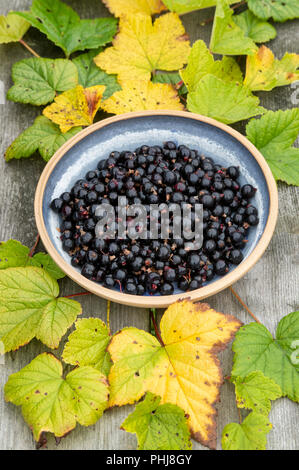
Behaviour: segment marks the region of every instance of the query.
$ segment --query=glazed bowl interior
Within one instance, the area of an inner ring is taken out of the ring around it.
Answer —
[[[273,234],[277,217],[277,188],[271,172],[263,157],[247,139],[236,131],[211,119],[189,113],[188,112],[155,112],[133,113],[108,119],[92,126],[81,132],[62,147],[47,165],[41,177],[37,190],[35,204],[36,220],[41,237],[47,250],[64,272],[76,282],[88,290],[98,295],[120,303],[142,307],[165,307],[179,298],[190,297],[195,300],[203,299],[226,288],[242,277],[258,260],[265,250]],[[221,278],[217,277],[198,290],[186,293],[176,290],[172,296],[130,296],[117,290],[110,290],[84,278],[78,269],[71,266],[69,255],[63,251],[58,229],[60,225],[59,216],[50,209],[50,202],[62,193],[68,190],[91,169],[95,169],[99,161],[108,157],[111,151],[133,150],[142,145],[159,145],[170,140],[195,149],[207,157],[212,157],[216,163],[226,167],[234,165],[240,167],[240,183],[251,183],[257,190],[253,204],[258,208],[260,221],[258,226],[249,231],[248,241],[243,251],[244,259],[240,265],[232,268],[227,275]]]

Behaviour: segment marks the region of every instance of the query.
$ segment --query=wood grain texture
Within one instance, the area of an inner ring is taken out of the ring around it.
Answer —
[[[235,284],[234,288],[260,320],[274,333],[278,322],[284,315],[298,309],[299,227],[298,209],[299,203],[299,190],[279,183],[279,196],[280,208],[278,224],[274,237],[264,256],[244,278]],[[6,240],[13,237],[30,246],[34,241],[36,233],[33,211],[33,204],[35,188],[44,164],[41,159],[35,157],[27,160],[15,161],[6,165],[2,157],[0,161],[0,240]],[[4,365],[0,365],[0,450],[34,449],[35,445],[30,432],[22,417],[19,409],[4,402],[3,387],[9,375],[19,370],[45,349],[37,340],[17,352],[6,355]],[[135,437],[120,430],[120,425],[132,407],[124,407],[106,412],[104,416],[95,426],[81,430],[80,426],[58,445],[58,449],[136,449]],[[299,449],[298,421],[299,417],[298,405],[287,399],[281,399],[274,403],[270,418],[274,428],[268,439],[268,449]],[[32,123],[40,109],[8,102],[0,104],[0,115],[1,155],[19,133]],[[125,326],[134,326],[145,329],[149,326],[148,313],[144,310],[113,304],[111,308],[111,325],[113,333]],[[277,56],[281,58],[285,51],[298,53],[299,31],[299,20],[276,25],[279,36],[269,44]],[[0,45],[0,78],[6,91],[12,84],[10,75],[12,63],[31,55],[20,45]],[[234,397],[233,385],[225,383],[222,389],[218,423],[218,447],[220,448],[221,432],[226,423],[238,420]],[[186,15],[182,19],[192,41],[200,38],[209,41],[211,25],[201,26],[202,21],[213,15],[213,8]],[[252,320],[228,290],[208,299],[212,307],[226,313],[234,314],[246,324]],[[291,87],[283,87],[268,93],[259,93],[263,106],[273,110],[293,107],[291,96],[294,91]],[[58,57],[62,52],[32,28],[25,38],[31,47],[44,57]],[[69,4],[84,18],[108,15],[108,10],[98,1],[68,0]],[[81,299],[85,317],[95,316],[106,320],[106,301],[90,296]],[[0,14],[6,14],[9,9],[24,10],[30,6],[31,0],[0,0]],[[221,356],[225,376],[230,374],[232,363],[232,352],[228,349]],[[72,294],[81,289],[68,279],[61,281],[62,294]],[[47,448],[56,449],[55,441],[51,437]],[[242,131],[245,125],[239,123],[236,128]],[[194,449],[205,449],[195,442]]]

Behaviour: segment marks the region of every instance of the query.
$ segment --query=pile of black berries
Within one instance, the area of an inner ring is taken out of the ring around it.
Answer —
[[[89,171],[84,178],[76,182],[70,192],[63,193],[60,198],[53,200],[51,204],[52,209],[61,215],[61,238],[64,250],[70,254],[72,265],[81,269],[82,275],[111,289],[115,288],[132,295],[156,294],[169,295],[173,293],[176,285],[181,291],[190,291],[199,288],[213,279],[215,275],[224,276],[229,270],[231,265],[239,265],[243,259],[242,249],[245,245],[248,229],[259,224],[258,211],[250,202],[256,191],[249,183],[241,187],[238,181],[239,173],[238,167],[233,166],[225,168],[184,145],[177,146],[172,142],[167,142],[162,146],[142,146],[134,151],[112,152],[108,159],[100,161],[96,170]],[[132,240],[128,238],[111,240],[96,238],[95,231],[98,220],[96,213],[98,206],[103,203],[117,206],[119,196],[126,196],[129,204],[142,204],[149,213],[151,204],[172,203],[193,205],[200,203],[204,206],[203,217],[204,241],[202,249],[195,251],[190,250],[184,239]]]

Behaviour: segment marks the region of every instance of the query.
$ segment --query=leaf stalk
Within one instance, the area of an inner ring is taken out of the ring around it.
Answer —
[[[229,287],[229,288],[232,293],[237,299],[240,303],[254,320],[256,322],[260,324],[262,323],[257,319],[257,318],[251,311],[245,303],[235,291],[232,287]]]
[[[37,58],[40,58],[40,54],[39,56],[23,39],[21,39],[19,40],[19,41],[31,54]]]
[[[156,309],[150,309],[150,314],[151,322],[154,328],[156,338],[157,338],[160,343],[162,347],[165,347],[165,345],[159,332],[156,320]]]
[[[109,333],[110,335],[111,331],[110,324],[110,319],[111,305],[111,301],[109,300],[107,300],[107,325]]]
[[[29,257],[32,258],[35,253],[36,250],[40,240],[40,235],[38,234],[36,238],[36,240],[33,247],[32,248],[29,254]]]
[[[91,295],[93,295],[89,292],[80,292],[82,293],[77,293],[66,296],[63,297],[65,298],[70,298],[82,296]]]

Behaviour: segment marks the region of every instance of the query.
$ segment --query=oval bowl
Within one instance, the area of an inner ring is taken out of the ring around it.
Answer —
[[[125,114],[106,119],[83,130],[63,145],[45,167],[38,184],[35,199],[35,214],[37,226],[45,248],[60,268],[75,282],[96,295],[118,303],[144,308],[166,307],[179,299],[189,298],[195,302],[215,294],[230,286],[245,275],[257,262],[263,254],[272,238],[278,215],[278,196],[277,187],[270,169],[261,153],[242,135],[232,128],[210,118],[188,112],[158,111],[148,111]],[[256,229],[251,230],[244,252],[244,260],[239,266],[232,268],[228,274],[223,277],[217,277],[199,289],[187,293],[177,292],[170,296],[136,296],[123,293],[118,290],[111,290],[85,278],[78,270],[71,265],[69,255],[63,251],[59,231],[59,216],[50,209],[51,201],[67,190],[90,169],[95,168],[99,160],[106,158],[112,150],[133,150],[142,144],[159,145],[168,140],[174,141],[179,144],[184,144],[196,149],[206,156],[214,158],[216,162],[226,166],[235,165],[240,167],[240,183],[248,182],[258,189],[254,203],[259,211],[260,222]]]

